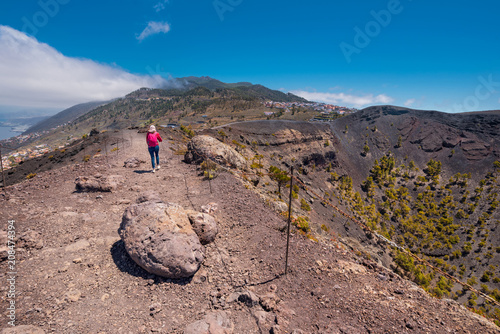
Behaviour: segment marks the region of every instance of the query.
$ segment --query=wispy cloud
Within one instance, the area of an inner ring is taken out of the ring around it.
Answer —
[[[52,108],[68,107],[78,103],[96,100],[106,100],[122,96],[141,87],[158,87],[166,84],[166,80],[160,76],[141,76],[132,74],[122,69],[105,64],[101,64],[91,60],[67,57],[49,45],[41,43],[34,38],[12,28],[0,25],[0,105],[22,106],[29,107]]]
[[[167,33],[169,32],[171,28],[169,23],[165,22],[156,22],[152,21],[148,23],[148,25],[136,38],[141,42],[146,38],[153,35],[161,33]]]
[[[404,106],[409,107],[413,105],[416,101],[416,99],[408,99],[404,104]]]
[[[337,104],[345,106],[352,106],[358,108],[368,106],[374,104],[388,104],[394,101],[394,99],[384,94],[376,95],[371,94],[360,96],[342,93],[329,93],[319,92],[297,91],[290,91],[294,94],[306,98],[307,100],[326,103]]]
[[[153,7],[156,11],[157,12],[159,12],[165,9],[166,8],[166,4],[170,1],[166,0],[163,0],[159,2]]]

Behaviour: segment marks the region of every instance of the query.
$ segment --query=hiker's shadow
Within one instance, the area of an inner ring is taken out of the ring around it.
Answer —
[[[113,260],[119,270],[135,277],[139,277],[145,279],[153,279],[155,284],[164,283],[162,282],[172,283],[180,285],[186,285],[190,283],[193,277],[182,279],[169,279],[152,274],[148,272],[134,262],[127,252],[123,241],[119,240],[113,244],[110,250]]]
[[[140,174],[151,173],[151,170],[134,170],[134,173]]]

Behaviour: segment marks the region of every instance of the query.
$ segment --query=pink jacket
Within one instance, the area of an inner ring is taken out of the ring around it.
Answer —
[[[147,140],[148,147],[156,147],[158,144],[158,142],[162,142],[162,139],[159,133],[157,132],[153,132],[155,133],[148,133],[147,136],[146,140]]]

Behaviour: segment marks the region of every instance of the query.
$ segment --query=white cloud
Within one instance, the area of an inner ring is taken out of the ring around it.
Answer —
[[[382,94],[374,96],[373,94],[366,95],[362,96],[358,96],[349,94],[341,93],[307,92],[309,91],[290,91],[294,94],[302,97],[308,100],[313,101],[326,103],[337,104],[344,106],[352,106],[358,108],[375,104],[388,104],[394,101],[394,99],[386,95]]]
[[[152,22],[149,22],[147,27],[141,32],[141,34],[136,37],[138,40],[142,42],[145,38],[149,37],[149,36],[161,33],[167,33],[171,30],[170,24],[169,24],[165,22],[156,22],[150,21]]]
[[[408,99],[404,104],[404,106],[409,107],[415,103],[416,101],[416,99]]]
[[[106,100],[122,96],[141,87],[160,87],[167,81],[160,76],[141,76],[128,73],[122,69],[90,60],[66,57],[57,50],[46,44],[38,42],[36,39],[9,27],[0,25],[0,105],[48,108],[62,108],[71,106],[78,103],[101,100]]]
[[[159,12],[165,9],[166,7],[167,2],[168,4],[168,0],[163,0],[159,2],[153,7],[156,11],[157,12]]]

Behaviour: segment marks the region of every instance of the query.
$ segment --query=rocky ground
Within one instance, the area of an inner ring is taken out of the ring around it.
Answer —
[[[107,161],[102,157],[93,158],[86,164],[72,165],[41,173],[31,179],[10,187],[0,199],[1,230],[6,230],[9,220],[14,220],[17,234],[16,324],[30,326],[46,333],[500,333],[497,327],[451,300],[432,299],[421,289],[384,268],[358,257],[334,242],[314,242],[295,232],[291,234],[288,275],[284,275],[286,235],[282,232],[286,222],[230,173],[223,173],[210,182],[204,180],[196,166],[184,164],[181,156],[173,155],[165,142],[161,145],[162,169],[152,174],[149,161],[135,168],[124,168],[122,162],[132,157],[150,161],[143,134],[127,133],[133,142]],[[219,232],[215,242],[206,245],[204,262],[194,278],[182,280],[164,279],[147,273],[130,259],[117,232],[125,209],[143,193],[152,190],[156,191],[163,201],[176,203],[187,209],[199,210],[209,203],[217,203],[217,209],[212,215],[217,219]],[[111,192],[75,192],[75,178],[94,175],[112,176],[119,186]],[[7,264],[4,260],[1,265],[2,308],[7,309]],[[1,333],[9,333],[8,319],[2,310]],[[28,332],[27,328],[18,327],[18,333]]]

